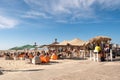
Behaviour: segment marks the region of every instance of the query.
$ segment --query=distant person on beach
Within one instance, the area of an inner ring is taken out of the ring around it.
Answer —
[[[110,54],[110,49],[109,45],[106,45],[104,49],[104,53],[105,51],[107,61],[108,61]]]

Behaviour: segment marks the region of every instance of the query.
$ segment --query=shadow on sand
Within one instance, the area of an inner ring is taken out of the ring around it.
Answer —
[[[38,65],[53,65],[61,62],[53,61],[48,62],[50,63],[41,63]]]
[[[67,58],[65,59],[74,60],[87,60],[87,58]]]
[[[0,70],[2,72],[22,72],[35,71],[40,71],[45,69],[30,69],[28,70]]]

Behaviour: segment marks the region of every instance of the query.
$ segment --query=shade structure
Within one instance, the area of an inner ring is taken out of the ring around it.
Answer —
[[[89,41],[85,41],[83,45],[84,46],[89,45],[91,43]]]
[[[89,40],[90,43],[98,43],[102,41],[105,42],[113,40],[109,37],[105,36],[97,36]]]
[[[14,47],[9,50],[21,50],[34,48],[37,46],[29,45],[23,45],[25,46],[15,47]]]
[[[61,42],[57,45],[65,45],[69,44],[69,41],[65,40]]]
[[[68,45],[68,44],[72,46],[82,46],[85,42],[85,41],[78,39],[80,38],[76,38],[70,41],[65,40],[57,45]]]
[[[74,39],[69,42],[71,45],[82,46],[85,42],[85,41],[78,39],[80,38],[76,38]]]

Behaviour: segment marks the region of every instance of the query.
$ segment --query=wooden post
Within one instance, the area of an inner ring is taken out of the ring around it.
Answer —
[[[95,52],[93,53],[94,61],[96,61],[96,53]]]
[[[84,56],[84,60],[86,56],[85,55],[85,49],[83,52]]]
[[[92,50],[90,50],[90,60],[92,60]]]
[[[113,61],[113,57],[111,56],[113,56],[112,51],[112,49],[110,49],[110,55],[111,61]]]
[[[99,56],[97,51],[97,62],[99,62]]]

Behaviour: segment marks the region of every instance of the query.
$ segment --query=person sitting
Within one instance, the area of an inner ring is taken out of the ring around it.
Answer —
[[[110,50],[109,46],[106,46],[104,49],[106,56],[106,60],[108,61],[110,54]]]
[[[41,62],[39,57],[37,53],[32,59],[32,63],[35,64],[40,64]]]
[[[57,60],[58,58],[57,54],[55,53],[54,52],[51,56],[52,61],[53,60]]]
[[[32,62],[32,58],[34,57],[33,54],[34,53],[30,53],[28,54],[29,58],[31,64]]]
[[[44,63],[48,63],[50,60],[50,58],[48,54],[45,54],[43,58],[42,59],[43,64]]]

